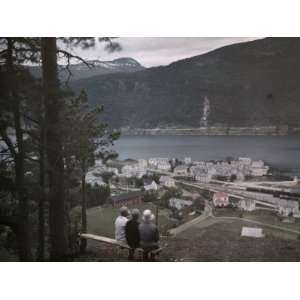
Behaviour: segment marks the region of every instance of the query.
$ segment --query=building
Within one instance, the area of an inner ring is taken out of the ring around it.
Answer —
[[[156,167],[158,170],[167,171],[169,171],[171,168],[171,164],[168,162],[159,162]]]
[[[252,176],[257,177],[259,177],[267,175],[269,170],[269,167],[265,166],[263,167],[257,167],[253,168],[253,166],[250,171]]]
[[[138,166],[141,168],[147,168],[148,166],[148,161],[145,159],[138,159]]]
[[[92,173],[94,172],[88,172],[86,175],[86,183],[91,185],[92,187],[97,185],[100,186],[105,186],[106,184],[103,180],[101,176],[96,176]]]
[[[133,164],[135,165],[125,165],[122,169],[122,175],[125,177],[129,177],[127,178],[133,177],[142,178],[145,174],[146,176],[147,171],[146,169],[142,167],[137,164]]]
[[[119,172],[117,168],[112,167],[108,167],[107,166],[106,171],[112,173],[117,176],[119,175]]]
[[[197,181],[204,183],[208,183],[212,178],[213,174],[214,173],[210,171],[212,170],[208,170],[208,168],[204,165],[195,165],[197,166],[192,166],[190,169],[190,173],[193,178]]]
[[[109,199],[113,207],[119,207],[133,205],[138,205],[142,203],[143,201],[143,193],[139,191],[136,191],[132,192],[111,196]]]
[[[193,202],[191,200],[187,200],[176,198],[170,198],[169,201],[169,207],[172,208],[179,210],[182,210],[191,206],[192,206]]]
[[[251,165],[252,160],[250,159],[252,158],[246,157],[239,157],[238,160],[239,162],[245,165]]]
[[[213,196],[213,205],[216,207],[225,207],[229,205],[229,198],[228,194],[224,192],[218,191],[219,192],[215,192]]]
[[[257,210],[256,209],[256,204],[255,200],[251,199],[241,199],[239,202],[239,208],[244,211],[249,211],[249,212]]]
[[[161,176],[159,180],[159,183],[163,186],[170,188],[177,186],[175,184],[175,180],[169,176]]]
[[[157,168],[157,165],[160,164],[164,164],[169,163],[169,159],[167,158],[150,158],[149,160],[148,158],[148,163],[149,167],[156,168]]]
[[[260,160],[256,161],[252,161],[251,166],[253,168],[260,168],[264,167],[264,161]]]
[[[151,190],[156,191],[158,190],[158,186],[155,181],[153,181],[150,183],[144,184],[144,187],[145,191],[149,191]]]
[[[187,165],[192,163],[192,161],[191,157],[185,157],[184,159],[184,163]]]
[[[185,165],[178,165],[178,166],[174,168],[174,172],[176,175],[187,176],[188,174],[188,167]]]
[[[278,214],[284,217],[292,216],[295,212],[295,214],[297,213],[299,209],[299,205],[298,201],[291,200],[279,199],[277,204]]]

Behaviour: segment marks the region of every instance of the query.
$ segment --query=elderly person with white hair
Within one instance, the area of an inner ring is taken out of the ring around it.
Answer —
[[[157,227],[154,223],[155,218],[151,211],[152,210],[145,210],[143,213],[143,221],[139,226],[140,240],[140,244],[144,252],[143,260],[146,261],[149,259],[149,254],[151,251],[159,248],[159,232]]]
[[[122,244],[122,243],[126,244],[126,240],[125,227],[128,221],[129,211],[127,207],[124,206],[120,208],[120,215],[116,218],[115,223],[115,238],[118,242]]]

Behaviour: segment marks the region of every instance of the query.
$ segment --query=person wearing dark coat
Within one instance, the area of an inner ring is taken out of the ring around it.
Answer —
[[[125,231],[127,243],[130,247],[128,260],[134,260],[134,257],[135,249],[140,247],[140,242],[139,223],[139,219],[140,213],[138,209],[133,209],[132,212],[132,217],[127,223],[125,227]]]

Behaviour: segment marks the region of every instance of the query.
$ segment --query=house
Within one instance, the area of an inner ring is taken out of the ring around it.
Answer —
[[[250,159],[252,158],[246,157],[239,157],[238,160],[239,162],[245,165],[251,165],[252,160]]]
[[[137,205],[142,203],[143,201],[143,193],[139,191],[135,191],[133,192],[125,193],[113,196],[112,195],[109,199],[113,207],[119,207],[133,205]]]
[[[252,166],[251,171],[251,175],[254,176],[258,177],[267,175],[268,171],[269,171],[269,167],[265,166],[266,167],[257,167],[253,168]]]
[[[185,157],[184,159],[184,163],[187,165],[192,163],[192,161],[191,157]]]
[[[237,171],[236,176],[237,181],[245,181],[245,176],[243,172],[239,171]]]
[[[251,166],[253,168],[260,168],[264,167],[264,161],[260,160],[256,161],[252,161]]]
[[[255,210],[256,208],[256,204],[255,200],[249,199],[241,199],[239,202],[239,208],[244,211],[248,211],[250,212]]]
[[[147,168],[148,166],[148,161],[145,159],[138,159],[138,164],[140,168]]]
[[[127,178],[133,177],[142,178],[147,172],[147,170],[145,168],[141,167],[137,164],[133,165],[125,165],[122,169],[122,175],[125,177],[129,177]]]
[[[215,192],[213,196],[213,205],[216,207],[225,207],[229,205],[229,197],[227,193],[220,191],[216,192]]]
[[[166,171],[169,171],[171,168],[171,164],[168,162],[158,162],[157,166],[155,167],[159,170]]]
[[[190,200],[185,200],[177,198],[170,198],[169,201],[169,206],[170,208],[174,208],[178,210],[182,210],[191,206],[192,206],[193,202]]]
[[[291,200],[279,199],[278,202],[277,206],[278,214],[284,217],[287,217],[292,215],[298,211],[299,209],[299,205],[298,201]]]
[[[148,183],[144,184],[144,187],[145,191],[149,191],[151,190],[155,191],[158,190],[158,186],[155,181],[150,182],[152,183]]]
[[[117,168],[112,167],[108,167],[107,166],[106,171],[112,173],[117,176],[119,175],[119,172]]]
[[[295,210],[293,213],[293,217],[296,219],[300,220],[300,210]]]
[[[159,180],[159,182],[162,186],[169,187],[167,188],[175,187],[175,180],[169,176],[161,176]]]
[[[148,163],[149,167],[156,168],[157,168],[158,164],[162,164],[163,165],[169,163],[169,159],[167,158],[150,158],[149,160],[148,158]]]
[[[92,187],[97,185],[100,186],[105,186],[106,184],[103,180],[101,176],[96,176],[92,173],[94,172],[88,172],[86,175],[86,183],[91,185]]]
[[[200,166],[193,166],[195,167],[191,167],[190,172],[193,177],[195,180],[200,182],[207,183],[212,179],[212,173],[207,170],[207,168]]]
[[[178,165],[178,166],[174,168],[174,172],[176,175],[187,176],[188,174],[188,167],[185,165]]]

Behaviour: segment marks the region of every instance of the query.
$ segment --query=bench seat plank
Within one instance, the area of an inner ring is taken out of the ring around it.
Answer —
[[[124,244],[118,242],[114,239],[103,236],[101,236],[93,234],[84,233],[79,235],[80,238],[94,240],[100,242],[102,242],[108,244],[119,246],[126,249],[130,249],[130,247],[128,245]],[[150,251],[152,254],[157,255],[162,251],[162,248],[160,248]],[[139,252],[143,252],[145,251],[141,248],[140,248],[135,249]]]

